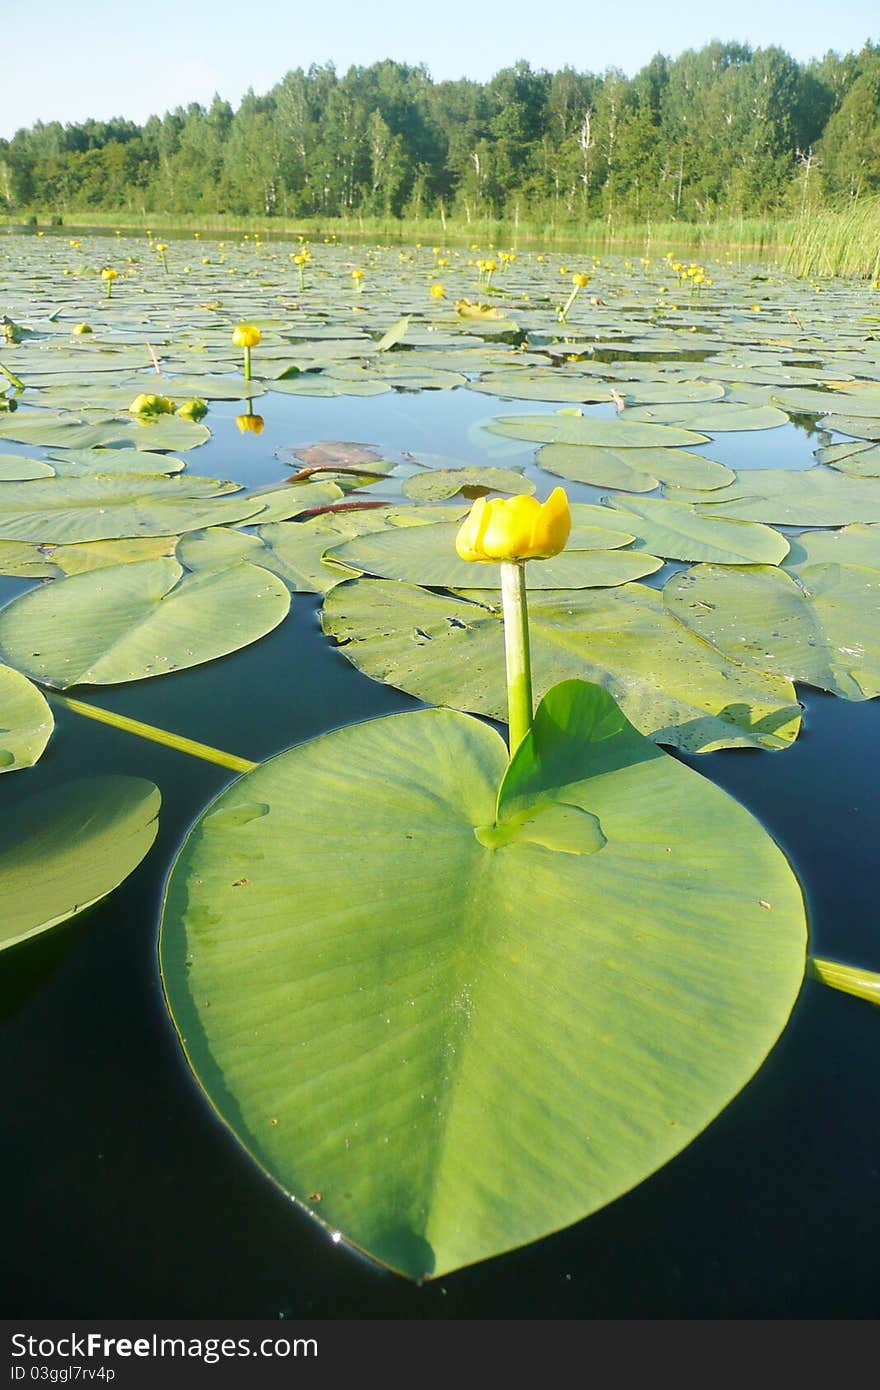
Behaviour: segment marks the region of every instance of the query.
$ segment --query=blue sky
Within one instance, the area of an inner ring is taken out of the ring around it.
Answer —
[[[742,0],[734,5],[694,5],[682,10],[653,0],[553,0],[496,0],[490,4],[464,0],[384,0],[380,3],[302,0],[296,5],[269,0],[141,0],[0,0],[3,74],[0,78],[0,137],[39,120],[70,121],[121,114],[137,121],[193,100],[208,104],[215,90],[235,105],[248,87],[264,93],[290,68],[333,62],[339,71],[387,58],[426,65],[435,81],[463,76],[483,80],[523,57],[536,68],[602,71],[613,65],[631,76],[657,51],[672,56],[715,39],[743,41],[757,47],[777,44],[799,60],[858,49],[869,39],[880,42],[877,0],[845,0],[833,5],[812,0]]]

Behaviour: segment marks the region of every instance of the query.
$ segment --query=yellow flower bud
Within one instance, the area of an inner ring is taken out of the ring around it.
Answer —
[[[188,419],[194,422],[201,420],[207,412],[208,408],[206,402],[200,398],[192,398],[182,403],[176,410],[176,415],[184,419]]]
[[[484,496],[476,500],[456,536],[456,549],[460,558],[467,561],[516,561],[534,558],[548,558],[559,553],[565,546],[571,530],[571,514],[567,496],[562,488],[556,487],[543,504],[529,496],[518,496],[508,499],[499,498],[487,500]]]
[[[261,340],[261,331],[256,326],[248,324],[240,324],[235,329],[232,336],[233,344],[238,347],[251,348],[258,345]]]
[[[72,333],[77,336],[82,336],[93,333],[92,327],[87,323],[83,322],[76,325],[72,328]]]
[[[160,414],[173,413],[174,407],[172,401],[167,397],[151,394],[142,393],[135,398],[128,408],[128,412],[143,417],[152,417]]]
[[[445,289],[443,285],[435,282],[430,287],[430,295],[436,299],[442,299],[445,295]]]
[[[590,282],[590,277],[583,273],[577,273],[577,272],[572,275],[572,284],[579,289],[585,288]]]
[[[250,432],[258,435],[262,433],[264,426],[264,418],[257,414],[243,414],[236,417],[236,424],[240,433]]]
[[[118,272],[112,267],[106,266],[102,268],[100,273],[103,280],[107,281],[111,281],[118,277]]]

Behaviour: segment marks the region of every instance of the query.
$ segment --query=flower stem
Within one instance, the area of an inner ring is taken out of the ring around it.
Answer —
[[[504,561],[500,564],[507,675],[509,727],[509,749],[511,757],[532,727],[533,710],[527,601],[524,561]]]
[[[880,974],[868,970],[850,966],[828,959],[808,955],[807,966],[807,975],[827,985],[880,1006]]]
[[[103,708],[53,692],[49,694],[52,702],[61,705],[75,713],[112,726],[116,728],[234,771],[243,773],[254,770],[259,764],[251,761]]]
[[[251,380],[251,350],[249,346],[244,346],[244,376],[245,380]]]
[[[24,383],[8,369],[0,362],[0,371],[9,381],[17,391],[21,391],[25,390]]]

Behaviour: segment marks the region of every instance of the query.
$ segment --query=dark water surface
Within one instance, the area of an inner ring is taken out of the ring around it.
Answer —
[[[880,1010],[807,980],[788,1027],[758,1075],[695,1142],[655,1176],[587,1220],[538,1243],[418,1288],[330,1242],[325,1232],[259,1173],[203,1100],[187,1069],[164,1005],[157,966],[157,930],[164,878],[184,833],[232,774],[58,709],[56,735],[34,770],[0,779],[0,817],[14,814],[23,776],[34,793],[85,773],[131,773],[155,780],[163,797],[159,838],[144,863],[119,890],[75,922],[4,953],[0,973],[0,1082],[4,1117],[0,1169],[0,1309],[6,1317],[635,1318],[871,1318],[880,1315]],[[880,970],[875,871],[880,833],[880,701],[855,704],[800,687],[806,718],[798,743],[782,753],[730,750],[686,760],[746,804],[785,849],[805,887],[813,952]],[[286,623],[259,643],[220,662],[150,681],[81,693],[91,701],[256,760],[342,724],[414,707],[416,700],[360,676],[319,632],[317,598],[300,594]],[[276,448],[323,439],[357,440],[398,455],[403,449],[528,464],[534,449],[474,431],[491,414],[540,411],[535,402],[506,403],[462,390],[327,401],[266,395],[255,405],[267,422],[262,436],[238,436],[234,405],[211,405],[212,442],[188,456],[188,471],[230,477],[252,486],[278,481],[289,472],[274,455]],[[732,466],[809,466],[817,441],[792,426],[759,434],[720,437],[700,451]],[[0,602],[28,587],[23,581],[0,580]],[[573,500],[596,500],[598,490],[570,487]]]

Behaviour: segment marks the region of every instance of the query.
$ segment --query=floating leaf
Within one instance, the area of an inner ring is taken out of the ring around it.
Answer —
[[[643,406],[627,411],[628,419],[667,425],[675,425],[716,434],[721,432],[762,430],[781,427],[789,422],[785,412],[772,406],[753,406],[721,401],[695,404]]]
[[[827,562],[880,569],[880,525],[854,524],[838,530],[828,531],[809,531],[790,539],[790,552],[783,563],[786,569]]]
[[[241,778],[215,801],[187,838],[169,878],[160,935],[160,962],[169,1008],[192,1070],[216,1112],[264,1171],[338,1236],[412,1279],[437,1276],[537,1239],[588,1215],[643,1180],[695,1138],[751,1078],[784,1027],[803,978],[807,926],[801,891],[782,853],[757,822],[725,793],[636,734],[603,690],[570,681],[538,710],[534,744],[520,750],[501,787],[500,822],[532,809],[534,829],[549,796],[582,825],[602,826],[586,853],[518,835],[487,845],[508,750],[491,727],[448,710],[425,710],[353,725],[291,749]],[[566,742],[553,732],[560,723],[578,736]]]
[[[190,533],[176,542],[174,553],[181,564],[192,571],[224,569],[243,560],[259,565],[263,563],[268,549],[259,538],[241,530],[222,527],[212,527]]]
[[[142,560],[173,556],[178,539],[176,536],[159,536],[88,542],[46,548],[53,565],[68,576],[121,564],[135,563]]]
[[[781,534],[768,527],[754,523],[710,518],[697,513],[691,506],[662,499],[627,499],[623,501],[605,499],[620,518],[620,523],[635,534],[646,549],[665,558],[689,561],[711,561],[717,564],[741,564],[748,563],[779,564],[788,553],[789,543]]]
[[[399,343],[406,335],[411,322],[411,315],[405,315],[396,322],[381,338],[376,345],[376,352],[386,352]]]
[[[671,610],[692,629],[737,660],[754,667],[825,689],[851,700],[866,700],[880,693],[880,570],[832,563],[801,566],[790,573],[760,565],[732,571],[702,564],[668,581],[664,595]]]
[[[734,480],[735,474],[725,466],[683,449],[673,448],[625,448],[620,451],[608,448],[559,444],[548,444],[537,450],[536,463],[549,473],[575,481],[603,487],[613,487],[638,493],[652,491],[662,482],[672,485],[709,490],[721,488]]]
[[[667,425],[635,422],[627,418],[550,414],[539,416],[525,416],[499,417],[484,426],[492,433],[519,440],[549,443],[631,449],[656,446],[663,447],[688,446],[707,442],[709,436],[686,429],[676,429]]]
[[[28,578],[56,577],[59,571],[41,547],[36,544],[0,540],[0,575]]]
[[[41,683],[63,690],[78,684],[112,684],[162,675],[209,661],[254,642],[278,625],[288,612],[289,595],[281,581],[265,570],[243,562],[226,570],[184,576],[181,566],[171,559],[155,559],[90,571],[32,590],[0,610],[0,656]]]
[[[160,793],[153,783],[133,776],[93,776],[56,787],[17,804],[15,814],[0,825],[0,901],[4,902],[0,928],[0,949],[13,946],[78,914],[99,901],[126,879],[146,855],[157,834]]]
[[[54,727],[52,712],[43,696],[25,676],[5,665],[0,665],[0,773],[30,767],[38,761],[44,750]],[[0,946],[2,942],[3,929],[0,925]]]
[[[536,490],[533,482],[514,470],[484,466],[450,469],[435,469],[406,478],[401,486],[405,495],[418,501],[444,500],[461,493],[472,496],[493,492],[515,495],[532,494]]]
[[[18,455],[0,454],[0,481],[21,481],[54,475],[53,467],[48,463],[25,456]]]
[[[745,469],[731,485],[713,492],[709,497],[690,490],[677,491],[674,500],[694,503],[701,515],[791,526],[817,526],[844,525],[848,523],[880,521],[880,486],[871,479],[859,479],[819,466],[805,470]]]
[[[673,617],[659,592],[633,582],[616,588],[563,591],[533,595],[529,607],[536,694],[572,676],[595,681],[610,691],[635,726],[655,740],[696,753],[729,746],[787,747],[798,736],[800,711],[791,682],[757,672],[727,658]],[[469,591],[453,598],[394,581],[363,579],[337,585],[324,600],[322,622],[325,632],[339,642],[342,654],[362,672],[434,704],[445,704],[498,719],[507,719],[501,605],[485,591]]]
[[[226,496],[237,487],[214,480],[123,475],[39,480],[5,484],[0,495],[0,538],[60,544],[138,536],[167,536],[212,525],[241,521],[265,510],[255,495]]]
[[[425,527],[399,528],[363,536],[327,550],[324,557],[363,572],[410,583],[442,588],[500,588],[500,565],[460,560],[455,551],[456,524],[443,523]],[[619,549],[631,540],[629,533],[583,528],[573,531],[565,551],[533,567],[529,579],[531,589],[569,589],[617,585],[641,578],[661,568],[662,561],[651,555]]]

